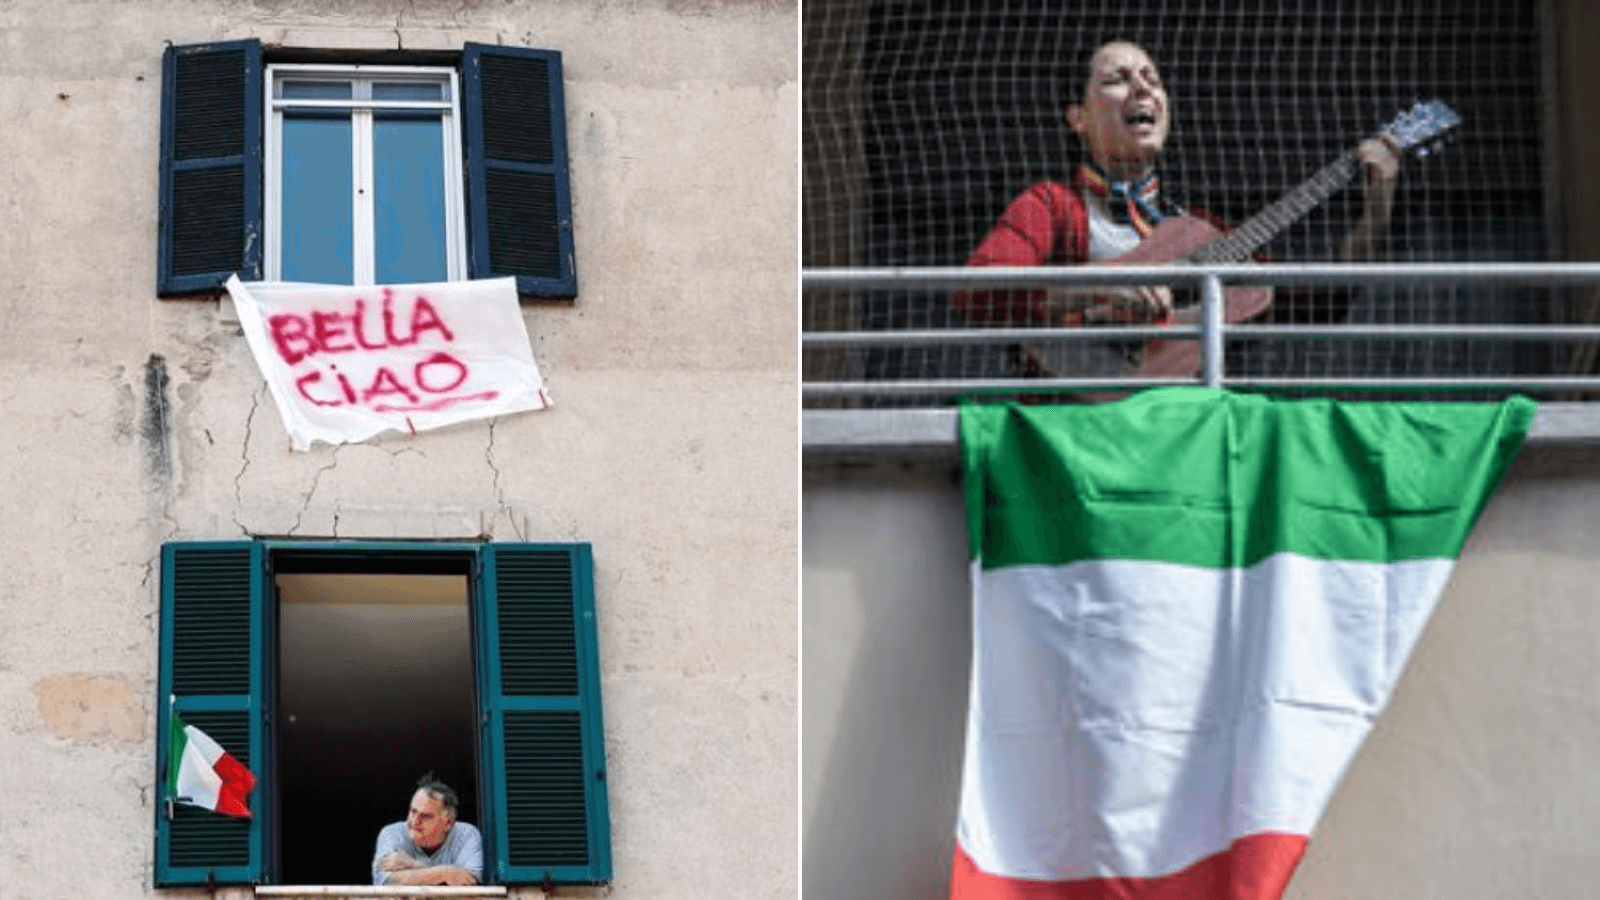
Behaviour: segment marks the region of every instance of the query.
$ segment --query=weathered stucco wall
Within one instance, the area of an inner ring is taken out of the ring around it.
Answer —
[[[793,2],[96,2],[0,0],[0,408],[6,423],[0,466],[0,897],[146,897],[150,889],[158,550],[164,540],[249,535],[413,537],[489,535],[502,540],[585,540],[594,544],[618,897],[788,897],[796,892],[796,284],[797,10]],[[525,305],[534,350],[556,404],[552,410],[295,454],[241,335],[212,302],[155,299],[158,119],[163,45],[249,36],[291,46],[457,48],[465,39],[547,47],[563,51],[580,289],[576,305]]]
[[[1592,834],[1600,827],[1600,782],[1592,762],[1600,753],[1600,656],[1594,652],[1600,601],[1600,448],[1526,447],[1475,528],[1443,597],[1384,713],[1332,799],[1287,896],[1293,900],[1380,900],[1427,897],[1478,898],[1589,896]],[[803,672],[802,866],[807,900],[945,896],[960,775],[971,631],[963,501],[953,461],[910,468],[806,465],[802,506]]]

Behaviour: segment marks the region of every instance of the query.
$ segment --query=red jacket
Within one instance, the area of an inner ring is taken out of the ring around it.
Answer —
[[[1039,182],[1014,199],[965,263],[969,266],[1050,266],[1077,265],[1089,262],[1089,235],[1088,212],[1079,189],[1056,182]],[[1044,289],[1001,289],[993,290],[960,290],[951,297],[957,309],[971,322],[1005,325],[1050,324]],[[1205,220],[1222,231],[1226,226],[1221,220],[1202,210],[1188,209],[1183,213]]]
[[[967,266],[1026,266],[1077,265],[1088,261],[1089,230],[1087,209],[1078,190],[1056,182],[1041,182],[1030,187],[1009,205],[992,229],[968,258]],[[1004,289],[989,291],[957,291],[952,297],[957,309],[971,321],[1015,325],[1048,323],[1044,289]]]

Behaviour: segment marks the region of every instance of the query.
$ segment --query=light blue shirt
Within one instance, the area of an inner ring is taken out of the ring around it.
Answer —
[[[446,834],[444,842],[431,854],[424,851],[410,839],[406,823],[402,821],[385,826],[378,836],[372,864],[373,885],[385,885],[391,873],[378,870],[378,861],[392,852],[399,851],[417,860],[427,867],[447,865],[470,871],[480,885],[483,879],[482,842],[480,833],[474,826],[463,822],[456,822]]]

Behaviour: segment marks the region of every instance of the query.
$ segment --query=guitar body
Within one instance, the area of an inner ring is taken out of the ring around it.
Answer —
[[[1118,257],[1089,264],[1095,266],[1156,266],[1179,262],[1223,234],[1208,222],[1191,216],[1174,216],[1166,219],[1135,248]],[[1122,374],[1133,377],[1178,377],[1195,375],[1201,364],[1201,350],[1199,341],[1185,339],[1167,340],[1145,341],[1136,361],[1122,366]],[[1265,313],[1271,307],[1273,292],[1269,285],[1225,288],[1225,317],[1228,322],[1242,322]],[[1027,350],[1038,370],[1046,377],[1062,377],[1066,372],[1072,355],[1064,350],[1029,346]],[[1175,310],[1174,323],[1197,323],[1202,313],[1202,305],[1198,301]],[[1108,306],[1091,309],[1091,318],[1096,311],[1103,320],[1116,318],[1116,312]],[[1118,393],[1107,395],[1090,395],[1085,399],[1110,399],[1126,395]]]
[[[1180,261],[1223,234],[1208,222],[1191,216],[1178,216],[1166,219],[1134,249],[1101,265],[1160,265]],[[1193,375],[1199,371],[1202,356],[1200,342],[1195,340],[1152,340],[1145,342],[1140,364],[1129,366],[1125,375],[1145,377],[1177,377]],[[1266,313],[1274,300],[1271,286],[1225,287],[1225,322],[1234,323],[1246,321]],[[1203,313],[1202,303],[1196,302],[1175,311],[1174,323],[1191,324],[1198,321]]]

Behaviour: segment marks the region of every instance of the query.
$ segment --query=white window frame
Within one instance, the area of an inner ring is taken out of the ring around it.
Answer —
[[[297,64],[268,64],[265,80],[267,120],[264,137],[264,274],[267,281],[282,279],[282,140],[283,112],[286,107],[349,109],[352,116],[353,213],[352,218],[352,280],[355,285],[374,285],[376,261],[372,141],[373,110],[383,109],[416,109],[441,110],[441,117],[447,281],[465,279],[466,261],[459,75],[450,67]],[[371,84],[381,82],[433,81],[447,87],[447,101],[371,100]],[[352,99],[327,100],[281,99],[279,86],[287,80],[349,81],[352,85]]]

